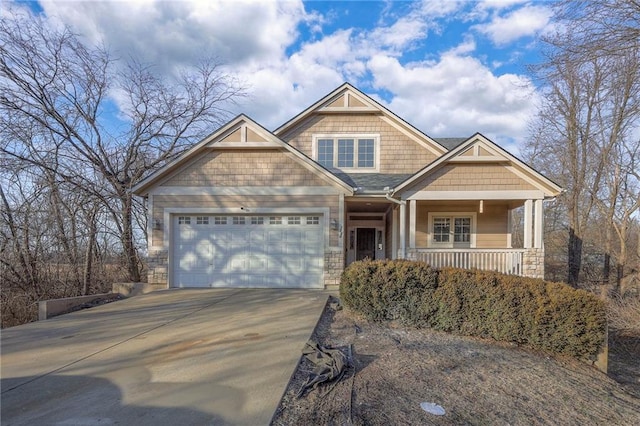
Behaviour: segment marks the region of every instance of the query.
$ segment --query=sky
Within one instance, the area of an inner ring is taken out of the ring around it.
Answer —
[[[20,1],[16,4],[68,25],[90,42],[104,42],[113,53],[122,57],[130,56],[156,65],[160,71],[168,73],[178,68],[191,66],[204,56],[216,56],[224,65],[224,70],[238,77],[246,87],[248,96],[230,108],[233,114],[245,113],[272,131],[346,81],[377,100],[416,127],[433,137],[465,137],[479,132],[517,154],[528,133],[528,124],[536,110],[540,94],[525,68],[539,60],[539,36],[553,30],[550,2],[513,0],[456,1],[452,0],[394,1],[256,1],[234,0],[210,1],[42,1],[38,2]]]

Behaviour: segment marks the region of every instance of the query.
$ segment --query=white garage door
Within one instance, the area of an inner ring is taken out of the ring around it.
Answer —
[[[234,216],[230,215],[182,215],[173,217],[174,237],[172,287],[248,287],[323,288],[324,244],[322,215],[287,215],[283,216],[255,215]]]

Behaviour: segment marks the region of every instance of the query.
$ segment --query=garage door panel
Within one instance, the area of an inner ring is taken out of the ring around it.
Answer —
[[[306,220],[305,216],[281,217],[264,216],[260,217],[244,216],[219,216],[204,218],[196,215],[189,217],[181,216],[183,222],[190,220],[187,224],[174,220],[173,224],[175,233],[173,263],[173,285],[183,287],[274,287],[278,288],[293,287],[322,287],[322,281],[324,262],[324,236],[316,215],[314,220]]]

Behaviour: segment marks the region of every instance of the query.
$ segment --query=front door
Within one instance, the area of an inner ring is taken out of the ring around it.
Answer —
[[[368,258],[374,260],[375,258],[375,253],[376,249],[375,244],[375,238],[376,228],[357,228],[356,245],[356,260],[362,260]]]

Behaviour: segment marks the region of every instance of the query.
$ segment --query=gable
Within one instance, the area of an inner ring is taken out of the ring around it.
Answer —
[[[483,190],[536,190],[536,187],[511,171],[507,166],[499,164],[471,164],[459,163],[457,164],[447,164],[443,166],[419,180],[412,186],[412,190],[425,191],[460,191]]]
[[[385,120],[380,115],[360,113],[356,114],[345,114],[315,115],[307,118],[287,134],[283,136],[283,140],[309,157],[314,158],[313,139],[319,135],[343,134],[364,135],[378,135],[380,143],[379,151],[380,159],[379,172],[385,174],[399,174],[414,173],[437,158],[435,153],[418,144]]]
[[[397,116],[372,99],[348,84],[345,84],[273,132],[282,139],[311,158],[315,158],[314,145],[314,138],[334,135],[345,136],[374,135],[379,136],[379,173],[393,174],[414,173],[447,151],[444,147]]]
[[[503,196],[511,198],[530,197],[534,194],[541,197],[551,197],[560,194],[561,188],[480,134],[477,134],[448,153],[442,156],[435,161],[395,188],[395,192],[403,194],[403,198],[418,197],[429,198],[438,196],[427,192],[450,191],[448,192],[465,191],[468,198],[473,191],[480,191],[485,195],[489,192],[504,191]]]
[[[158,186],[187,186],[192,187],[211,186],[330,186],[348,194],[353,192],[353,188],[343,181],[244,115],[240,115],[190,149],[174,161],[145,179],[132,189],[138,195],[145,195]]]
[[[161,186],[218,187],[253,186],[323,186],[329,185],[316,174],[305,168],[294,158],[292,154],[283,150],[260,150],[256,149],[242,150],[222,149],[224,150],[208,150],[202,153],[189,164],[181,168],[179,172],[162,183]]]

